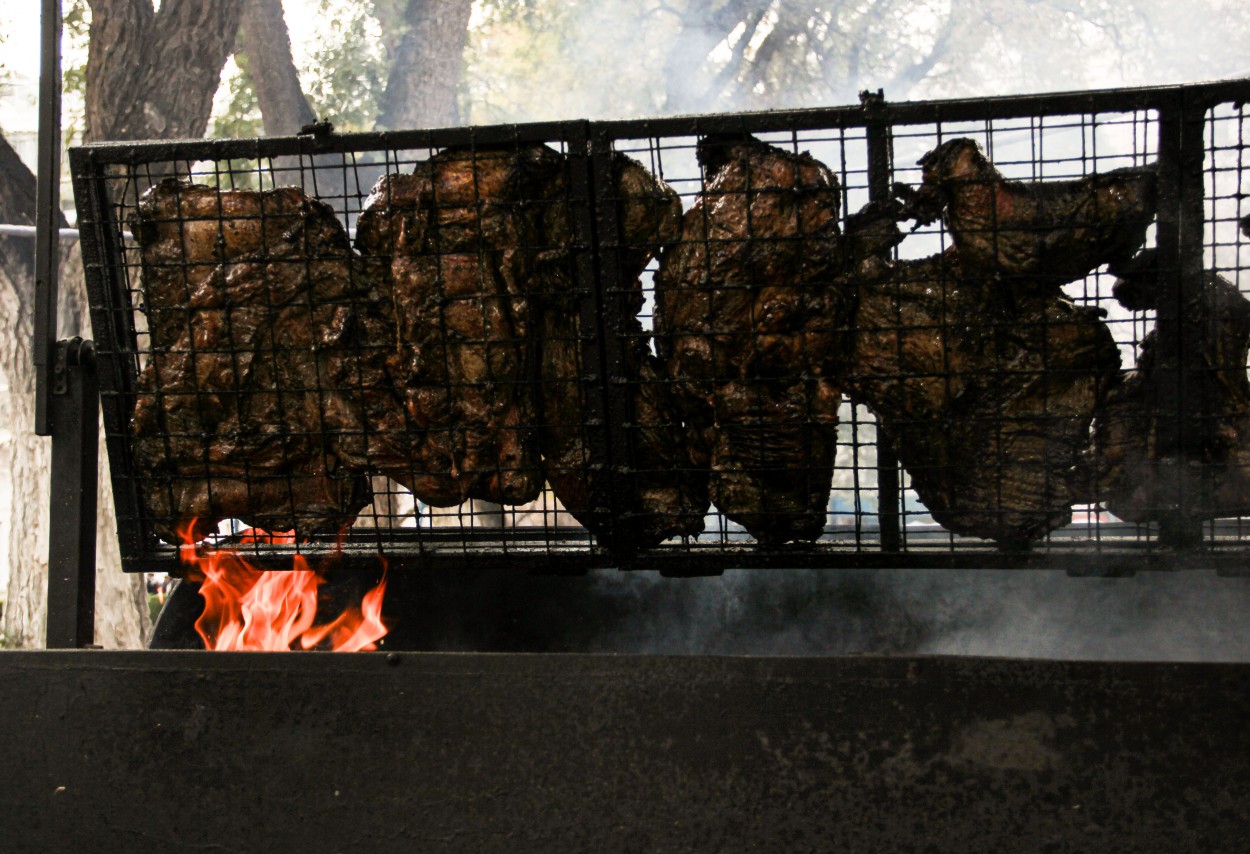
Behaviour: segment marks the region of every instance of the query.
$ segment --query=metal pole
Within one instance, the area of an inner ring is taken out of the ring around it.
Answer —
[[[38,229],[32,226],[5,224],[0,224],[0,236],[11,237],[20,237],[32,239],[37,237]],[[60,240],[71,241],[79,241],[79,233],[78,229],[61,228],[58,235]]]
[[[54,530],[49,539],[49,563],[46,640],[48,648],[81,648],[94,643],[96,493],[98,472],[98,396],[92,343],[78,338],[57,342],[57,312],[60,251],[61,101],[62,84],[60,46],[62,19],[60,0],[43,0],[36,214],[36,281],[33,354],[36,372],[36,435],[52,436],[52,459],[50,485],[50,517]]]
[[[1160,178],[1157,238],[1161,293],[1156,319],[1158,342],[1156,369],[1167,381],[1159,384],[1157,454],[1169,465],[1185,465],[1185,459],[1201,459],[1202,423],[1195,423],[1190,413],[1201,410],[1195,395],[1202,383],[1195,383],[1202,369],[1195,347],[1185,347],[1187,341],[1197,341],[1203,333],[1201,299],[1204,222],[1203,151],[1203,109],[1187,102],[1183,92],[1177,92],[1159,111],[1159,150]],[[1174,506],[1159,518],[1159,542],[1173,548],[1192,548],[1202,545],[1202,524],[1190,511],[1196,496],[1184,494],[1186,483],[1177,477],[1178,490]]]
[[[61,168],[61,90],[62,84],[60,42],[62,30],[62,14],[60,0],[42,0],[41,31],[41,60],[37,173],[34,343],[33,347],[36,381],[35,434],[43,436],[51,435],[49,412],[49,370],[53,361],[56,344],[56,316],[59,264],[58,228],[61,220],[59,187]]]
[[[53,531],[50,537],[46,648],[79,649],[94,642],[94,620],[98,454],[98,394],[93,343],[76,338],[56,344],[52,374],[53,388],[49,403],[53,429],[50,506]]]
[[[902,548],[899,463],[891,441],[878,422],[877,436],[878,513],[881,551],[898,552]],[[860,98],[868,119],[866,123],[866,141],[868,149],[868,165],[869,199],[875,201],[889,199],[893,157],[891,128],[880,114],[885,103],[883,89],[876,92],[862,92]]]

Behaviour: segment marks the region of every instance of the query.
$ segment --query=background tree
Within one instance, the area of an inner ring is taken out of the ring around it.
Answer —
[[[1238,74],[1250,66],[1244,58],[1250,23],[1229,0],[1197,0],[1182,11],[1162,0],[1029,0],[659,0],[562,3],[556,0],[480,0],[467,54],[466,95],[475,122],[576,117],[604,117],[853,104],[859,90],[883,88],[889,100],[987,95],[1103,86],[1160,84]]]
[[[82,87],[85,98],[80,137],[83,141],[200,137],[208,127],[223,68],[233,54],[238,60],[232,87],[233,122],[214,129],[292,134],[317,115],[304,92],[294,64],[280,0],[162,0],[68,0],[67,28],[86,36],[87,58],[84,68],[67,68],[66,85]],[[456,90],[472,1],[375,0],[363,11],[357,5],[322,0],[322,11],[345,25],[320,67],[332,70],[313,79],[313,94],[322,96],[321,112],[346,126],[383,120],[394,126],[456,123]],[[33,242],[24,238],[0,238],[0,275],[9,285],[0,296],[0,317],[14,332],[0,358],[6,389],[19,405],[9,408],[0,443],[0,464],[10,475],[12,517],[7,521],[10,574],[3,632],[9,643],[26,646],[42,644],[45,622],[48,521],[46,499],[47,441],[33,436],[33,370],[32,366]],[[147,612],[141,577],[120,575],[108,473],[102,477],[97,624],[98,639],[109,646],[141,646]],[[0,133],[0,222],[34,224],[34,178]],[[86,329],[81,267],[71,261],[62,271],[61,304],[66,334]],[[375,38],[361,40],[362,29]]]
[[[163,0],[158,11],[149,0],[91,0],[88,13],[80,3],[71,3],[67,20],[70,28],[87,26],[88,51],[85,72],[85,141],[203,136],[223,66],[236,34],[243,0],[226,0],[208,5],[197,0]],[[5,408],[9,439],[0,446],[0,465],[9,473],[11,518],[8,522],[9,583],[3,631],[8,642],[26,646],[42,645],[45,630],[47,537],[53,533],[47,514],[48,441],[33,437],[33,370],[30,349],[33,332],[33,246],[14,250],[15,238],[0,249],[0,265],[9,284],[1,309],[14,332],[7,350],[1,356],[13,405]],[[97,637],[106,646],[141,646],[148,617],[142,577],[120,574],[111,493],[106,471],[100,479],[101,530],[98,538]],[[3,222],[34,223],[34,176],[14,157],[6,159],[0,149],[0,196],[7,208],[0,213]],[[86,330],[81,265],[73,245],[62,268],[60,332],[68,334]],[[78,77],[66,75],[72,85]]]

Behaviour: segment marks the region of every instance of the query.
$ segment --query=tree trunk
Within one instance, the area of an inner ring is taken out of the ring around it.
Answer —
[[[397,47],[382,102],[378,124],[382,129],[423,128],[459,125],[456,95],[462,69],[472,0],[408,0],[404,16],[407,28]]]
[[[0,224],[33,226],[36,207],[36,186],[34,177],[5,138],[0,133]],[[4,272],[9,284],[8,289],[23,306],[33,295],[33,281],[35,258],[35,241],[27,237],[17,236],[0,236],[0,271]]]
[[[7,403],[0,411],[0,541],[5,544],[0,554],[7,570],[7,596],[3,632],[10,644],[40,648],[45,642],[48,537],[50,532],[48,490],[51,447],[48,439],[33,434],[34,414],[33,324],[35,240],[25,236],[0,238],[0,323],[12,331],[0,349],[0,399]],[[143,647],[150,624],[141,576],[126,576],[121,571],[115,512],[101,431],[97,540],[96,642],[111,648]],[[35,210],[35,177],[0,135],[0,222],[33,225]],[[85,295],[81,258],[75,245],[62,254],[58,335],[90,334],[83,322]]]
[[[302,89],[293,59],[288,31],[285,22],[281,0],[245,0],[238,46],[247,60],[267,136],[297,134],[301,128],[315,122],[316,118]]]
[[[0,408],[0,536],[5,544],[0,555],[7,567],[7,589],[3,633],[8,645],[41,647],[44,643],[48,537],[47,473],[50,461],[49,441],[34,434],[33,312],[29,309],[33,294],[33,275],[28,273],[11,279],[7,266],[0,278],[0,324],[11,331],[0,346],[0,392],[6,405]]]
[[[254,86],[266,136],[293,135],[317,119],[302,89],[293,58],[281,0],[245,0],[239,34],[238,48]],[[272,158],[274,186],[296,186],[326,202],[341,216],[358,206],[355,195],[349,199],[344,187],[343,155],[319,155],[308,163],[295,156]],[[366,194],[371,186],[347,188],[354,194]]]
[[[234,47],[244,0],[164,0],[155,12],[151,0],[90,0],[92,14],[86,75],[86,140],[91,141],[145,139],[201,138],[205,132],[224,64]]]
[[[222,70],[236,36],[243,0],[163,0],[158,13],[149,0],[91,0],[92,18],[87,68],[86,139],[91,140],[194,137],[203,136]],[[9,576],[4,628],[8,642],[35,647],[44,644],[48,534],[48,441],[33,436],[33,248],[16,243],[30,238],[8,238],[0,246],[0,262],[9,285],[0,301],[0,317],[14,333],[0,353],[0,366],[11,402],[0,415],[0,479],[0,500],[7,498],[6,534]],[[148,620],[142,577],[121,574],[117,551],[116,526],[108,472],[101,472],[97,544],[97,641],[106,646],[142,647]],[[7,223],[34,223],[34,177],[5,144],[0,149],[0,212]],[[64,273],[60,299],[61,317],[85,317],[80,262]],[[89,335],[79,322],[61,332]]]

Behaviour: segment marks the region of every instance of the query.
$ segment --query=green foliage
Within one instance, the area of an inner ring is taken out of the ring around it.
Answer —
[[[149,615],[151,622],[155,623],[163,607],[163,603],[157,593],[152,593],[147,595]]]
[[[380,97],[386,82],[388,58],[378,19],[366,6],[344,0],[319,0],[319,14],[326,27],[320,34],[320,42],[311,57],[311,66],[303,82],[312,109],[319,118],[331,121],[339,131],[372,130],[379,111]]]
[[[75,42],[85,42],[88,35],[90,23],[90,10],[85,0],[64,0],[62,10],[64,28],[68,36]]]
[[[479,0],[475,5],[483,20],[519,25],[531,30],[538,30],[547,28],[551,21],[552,4],[539,0]],[[555,7],[557,12],[561,9],[567,10],[571,7],[576,7],[578,3],[556,3]]]
[[[216,138],[245,138],[263,135],[263,120],[259,105],[259,101],[246,56],[237,53],[234,58],[236,64],[234,73],[222,81],[228,93],[224,109],[215,112],[209,133]]]
[[[653,114],[663,111],[665,54],[678,31],[672,15],[657,14],[658,3],[639,4],[625,0],[567,3],[560,0],[487,0],[478,3],[465,57],[465,73],[461,95],[461,114],[474,124],[542,119],[595,118]]]
[[[89,40],[90,10],[86,0],[64,0],[62,6],[63,23],[67,45],[63,52],[62,64],[63,118],[63,134],[67,145],[73,145],[82,140],[85,127],[86,68]]]
[[[1235,0],[1198,0],[1182,15],[1166,0],[1029,0],[606,0],[476,0],[458,95],[463,120],[480,123],[580,117],[596,118],[723,110],[760,109],[851,103],[859,90],[883,88],[890,99],[988,95],[1012,91],[1169,82],[1241,71],[1248,28]],[[411,0],[310,0],[306,6],[292,4],[291,13],[316,14],[317,33],[299,73],[313,111],[343,131],[374,129]],[[89,10],[87,0],[64,0],[67,46],[65,67],[66,125],[69,137],[81,136]],[[247,137],[259,133],[262,126],[254,87],[244,61],[224,81],[210,133],[217,136]]]

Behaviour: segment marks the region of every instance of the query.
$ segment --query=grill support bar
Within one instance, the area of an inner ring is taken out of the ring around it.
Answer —
[[[868,151],[868,187],[870,201],[881,201],[890,198],[893,159],[891,130],[881,113],[885,103],[883,90],[861,93],[861,102],[869,118],[866,124],[866,140]],[[878,512],[880,531],[880,548],[882,552],[892,553],[901,551],[900,485],[899,462],[891,441],[883,432],[878,421],[877,444]]]
[[[94,616],[96,545],[99,399],[92,342],[76,338],[56,343],[49,399],[50,425],[53,437],[52,450],[50,512],[53,529],[49,541],[49,563],[46,644],[48,648],[77,649],[94,644]]]
[[[494,850],[619,850],[625,826],[637,848],[651,850],[1045,850],[1232,851],[1244,845],[1250,789],[1250,667],[1244,664],[1163,664],[876,656],[830,658],[594,655],[225,653],[17,652],[0,655],[0,719],[10,766],[0,798],[9,850],[129,850],[194,834],[229,849],[253,848],[260,825],[272,850]],[[176,806],[144,812],[134,805],[179,780]]]
[[[61,115],[61,40],[63,21],[60,0],[43,0],[41,7],[41,56],[37,177],[34,334],[33,355],[36,376],[34,433],[51,437],[50,516],[53,528],[49,541],[46,640],[47,647],[73,649],[91,646],[94,640],[98,459],[98,422],[99,402],[93,343],[78,337],[57,341],[57,328],[61,225],[60,192],[62,128]]]
[[[1199,339],[1207,310],[1202,300],[1204,217],[1203,159],[1205,102],[1179,91],[1169,97],[1159,111],[1159,159],[1158,250],[1161,300],[1157,313],[1159,369],[1164,376],[1172,376],[1173,382],[1160,384],[1159,442],[1162,448],[1182,459],[1185,443],[1201,440],[1193,434],[1188,414],[1203,403],[1194,398],[1203,368],[1200,354],[1183,342]],[[1196,497],[1184,495],[1182,489],[1174,512],[1160,520],[1159,539],[1162,545],[1178,548],[1196,548],[1202,541],[1202,523],[1190,520],[1186,505]]]
[[[60,0],[43,0],[41,11],[41,57],[37,170],[34,344],[33,349],[36,378],[35,434],[43,436],[52,435],[50,426],[49,373],[57,346],[56,337],[57,299],[60,252],[58,229],[63,220],[60,209],[61,141],[61,64],[60,41],[62,29],[62,14]]]

